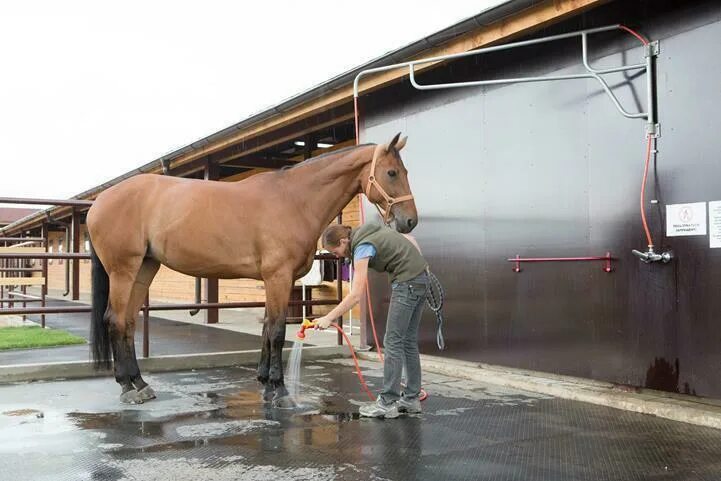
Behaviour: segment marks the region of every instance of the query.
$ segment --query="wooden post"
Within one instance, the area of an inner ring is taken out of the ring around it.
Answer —
[[[0,284],[0,310],[4,308],[4,303],[1,299],[4,299],[5,293],[4,285]],[[3,269],[7,268],[7,264],[6,259],[0,259],[0,265]],[[5,277],[7,276],[7,272],[3,270],[4,271],[0,272],[0,277]],[[3,242],[3,246],[7,246],[7,241]]]
[[[218,303],[218,278],[204,278],[206,303]],[[219,165],[207,159],[204,169],[204,180],[219,180]],[[204,309],[205,321],[208,324],[219,323],[219,308]],[[207,248],[212,248],[212,246],[207,246]]]
[[[21,294],[23,294],[23,297],[22,307],[25,308],[27,307],[26,298],[24,296],[27,292],[27,286],[23,285],[22,287],[21,285]],[[26,321],[27,317],[24,313],[22,317],[23,322]],[[19,272],[18,275],[22,277],[25,277],[25,273]],[[24,262],[20,262],[20,266],[24,265]]]
[[[304,148],[304,155],[303,153],[304,160],[311,159],[313,151],[317,150],[317,142],[314,135],[310,134],[305,136],[304,143],[305,143]]]
[[[13,301],[15,297],[11,293],[15,291],[15,286],[11,286],[9,285],[7,289],[8,293],[8,296],[10,300],[9,303],[9,308],[12,308],[11,309],[15,307]],[[8,260],[9,264],[10,269],[11,268],[15,268],[16,266],[17,259],[10,259]],[[12,271],[10,275],[14,277],[17,273]]]
[[[46,297],[48,290],[48,259],[42,259],[42,275],[44,279],[44,282],[41,288],[41,306],[44,307],[46,306]],[[47,222],[43,222],[41,228],[41,237],[44,239],[43,242],[44,249],[46,253],[48,252],[49,242],[49,227]],[[45,314],[41,314],[41,326],[45,329]]]
[[[78,254],[80,251],[80,235],[81,231],[80,227],[81,219],[80,212],[75,208],[73,208],[71,230],[72,241],[71,246],[71,251]],[[72,259],[72,300],[79,300],[80,267],[81,259]]]
[[[205,303],[217,303],[219,295],[218,282],[218,278],[207,278],[205,281],[205,292],[206,296]],[[219,323],[219,309],[217,308],[204,309],[205,315],[205,320],[207,324]]]
[[[339,303],[343,298],[342,286],[343,288],[342,274],[342,270],[343,262],[339,259],[337,262],[337,296]],[[337,337],[337,344],[342,346],[343,342],[343,337],[342,333],[338,330]],[[343,329],[343,316],[341,315],[336,321],[341,330]],[[337,222],[339,225],[342,224],[342,210],[337,217]]]
[[[4,308],[4,303],[1,299],[4,299],[5,293],[4,285],[0,284],[0,310]],[[7,268],[7,264],[6,259],[0,259],[0,267],[5,268]],[[7,276],[7,272],[3,270],[4,271],[0,272],[0,277],[5,277]],[[3,242],[3,246],[7,246],[7,242]]]

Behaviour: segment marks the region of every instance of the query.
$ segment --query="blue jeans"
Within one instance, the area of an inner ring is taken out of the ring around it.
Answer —
[[[406,385],[402,395],[409,400],[417,398],[420,394],[421,384],[421,370],[418,345],[418,332],[420,320],[428,289],[428,276],[423,273],[415,278],[408,281],[392,283],[392,291],[388,313],[384,343],[385,352],[383,389],[380,396],[383,404],[390,404],[401,398],[401,379],[404,366],[406,371]]]

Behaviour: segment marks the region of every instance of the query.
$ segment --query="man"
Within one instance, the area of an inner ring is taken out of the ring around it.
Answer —
[[[359,411],[362,416],[386,418],[396,418],[401,412],[420,413],[421,372],[418,345],[418,332],[420,319],[428,288],[427,263],[413,238],[386,227],[373,224],[366,224],[354,230],[345,225],[332,225],[325,230],[322,239],[323,247],[340,257],[351,257],[354,264],[354,281],[352,292],[337,306],[326,315],[316,320],[317,329],[326,329],[333,320],[345,314],[361,300],[366,285],[368,267],[380,272],[387,272],[390,276],[392,292],[388,313],[384,342],[385,352],[383,388],[376,402],[361,407]],[[406,368],[406,385],[401,393],[401,378],[404,364]]]

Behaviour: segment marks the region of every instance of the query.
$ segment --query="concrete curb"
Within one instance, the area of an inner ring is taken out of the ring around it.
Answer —
[[[697,425],[721,429],[721,401],[646,389],[626,391],[611,383],[559,375],[449,359],[433,356],[421,355],[422,367],[425,371],[522,390],[634,412],[652,415],[671,420]],[[360,358],[373,361],[377,360],[377,353],[357,353]]]
[[[143,372],[157,372],[224,367],[238,365],[257,364],[261,350],[240,351],[176,355],[160,356],[143,359],[139,359],[139,366]],[[112,371],[95,371],[90,361],[74,361],[70,362],[47,363],[0,366],[0,383],[62,379],[69,379],[112,376]],[[349,355],[346,346],[304,346],[303,351],[304,360],[345,357]],[[285,358],[290,352],[291,348],[284,348]]]

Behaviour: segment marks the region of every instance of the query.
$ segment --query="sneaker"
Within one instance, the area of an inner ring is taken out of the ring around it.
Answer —
[[[397,404],[398,406],[398,411],[401,413],[416,414],[420,414],[422,411],[420,398],[416,397],[411,399],[404,398],[406,397],[401,397]]]
[[[399,414],[397,403],[393,403],[385,406],[379,398],[376,402],[367,404],[360,407],[359,411],[360,415],[365,417],[388,418],[397,418]]]

